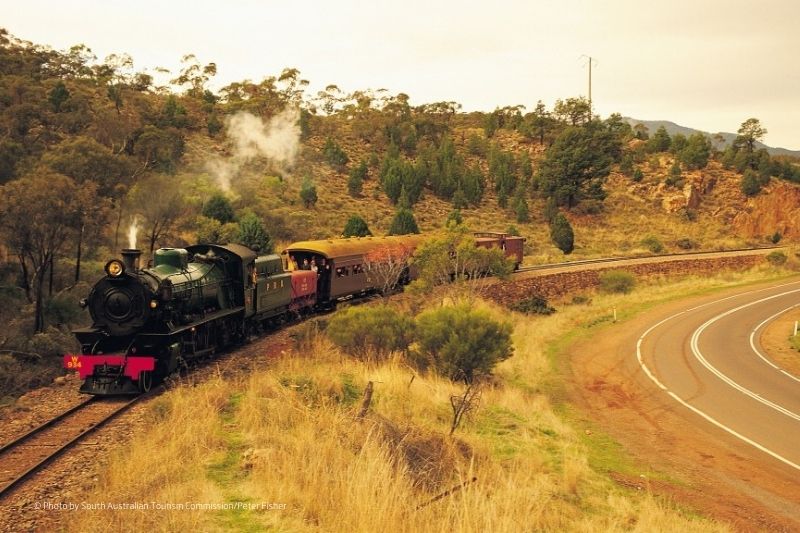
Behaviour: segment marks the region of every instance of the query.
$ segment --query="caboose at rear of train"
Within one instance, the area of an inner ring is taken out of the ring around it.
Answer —
[[[198,245],[180,249],[165,248],[155,251],[152,267],[141,269],[137,266],[139,251],[123,250],[123,260],[110,260],[105,267],[106,276],[97,282],[84,303],[91,315],[92,327],[73,331],[82,347],[81,354],[64,356],[64,366],[79,373],[84,382],[80,391],[98,395],[133,394],[145,391],[183,364],[212,355],[219,350],[242,341],[254,326],[282,317],[294,308],[294,292],[304,292],[296,305],[312,305],[316,286],[300,285],[302,274],[294,275],[284,272],[278,255],[258,256],[245,246],[229,245]]]

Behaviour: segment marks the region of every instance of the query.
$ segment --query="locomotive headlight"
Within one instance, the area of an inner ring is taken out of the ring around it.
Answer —
[[[106,263],[105,270],[108,276],[113,277],[120,277],[125,271],[124,265],[120,260],[114,259]]]
[[[154,299],[152,300],[151,300],[149,304],[151,309],[156,309],[158,306],[158,301]]]

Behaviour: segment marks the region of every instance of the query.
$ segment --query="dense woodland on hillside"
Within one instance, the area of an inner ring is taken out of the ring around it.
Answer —
[[[715,158],[724,166],[740,173],[744,194],[755,195],[773,176],[800,183],[800,169],[791,161],[771,157],[754,145],[767,132],[756,118],[744,121],[735,142],[719,153],[702,133],[686,137],[629,125],[618,115],[597,118],[584,98],[565,98],[549,109],[540,101],[531,112],[519,105],[499,108],[489,113],[462,113],[457,102],[438,102],[412,106],[408,95],[369,90],[346,93],[333,84],[312,95],[299,70],[291,68],[257,82],[242,80],[212,91],[209,86],[217,66],[187,55],[167,86],[156,86],[154,75],[134,70],[131,58],[123,53],[98,60],[84,44],[62,52],[20,40],[0,29],[0,280],[1,318],[11,325],[0,336],[0,348],[29,353],[31,357],[56,353],[71,343],[66,327],[84,319],[75,303],[99,271],[108,254],[127,246],[131,224],[139,228],[138,246],[147,250],[194,241],[239,242],[271,251],[275,242],[335,235],[419,232],[415,208],[426,197],[449,204],[449,220],[460,221],[460,210],[489,207],[487,198],[517,224],[549,225],[553,243],[566,254],[574,246],[570,215],[603,211],[604,181],[613,169],[639,182],[658,153],[673,155],[667,185],[679,188],[683,171],[701,169]],[[321,210],[321,180],[339,178],[348,196],[362,200],[364,212],[375,201],[389,205],[396,214],[388,228],[369,228],[359,213],[330,212],[344,200],[338,199]],[[245,122],[253,116],[260,139],[232,138],[234,116]],[[271,140],[284,145],[279,154],[263,144]],[[310,213],[299,222],[287,210]]]

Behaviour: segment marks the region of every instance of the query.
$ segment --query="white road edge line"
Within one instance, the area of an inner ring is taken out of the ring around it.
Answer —
[[[705,303],[687,310],[681,311],[666,318],[660,321],[649,328],[638,338],[636,350],[638,363],[650,380],[675,400],[682,405],[714,425],[746,443],[797,470],[800,471],[800,465],[799,465],[741,434],[729,427],[697,408],[688,403],[671,391],[657,379],[644,362],[642,356],[641,347],[645,337],[658,327],[668,321],[683,314],[718,302],[745,295],[791,285],[798,282],[793,282],[763,289],[754,290]]]
[[[745,395],[750,397],[763,404],[795,420],[800,421],[800,415],[782,406],[764,398],[760,395],[741,385],[719,370],[709,362],[703,355],[699,348],[699,339],[701,334],[711,325],[721,319],[737,312],[741,310],[763,302],[795,293],[800,292],[800,289],[795,289],[760,299],[734,308],[713,317],[696,329],[691,338],[691,349],[696,359],[707,369],[731,387]]]
[[[759,329],[772,320],[786,312],[799,306],[800,304],[795,304],[772,315],[757,325],[750,334],[750,345],[752,349],[763,361],[777,370],[795,381],[800,382],[800,378],[781,368],[768,359],[758,349],[755,345],[755,336]]]

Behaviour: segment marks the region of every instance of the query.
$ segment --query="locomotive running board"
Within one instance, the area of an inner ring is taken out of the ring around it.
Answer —
[[[182,326],[165,333],[143,333],[138,335],[138,338],[143,340],[168,338],[191,330],[191,328],[206,324],[217,320],[221,318],[226,318],[241,313],[243,318],[245,307],[241,306],[234,308],[220,311],[208,314],[202,318],[190,324]]]

